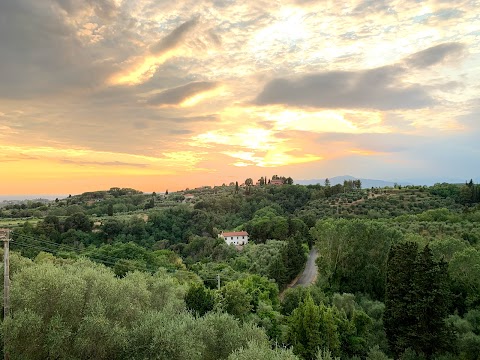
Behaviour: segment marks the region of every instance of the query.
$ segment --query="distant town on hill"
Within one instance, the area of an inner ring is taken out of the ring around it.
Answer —
[[[469,181],[471,177],[465,179],[454,177],[439,177],[412,179],[396,179],[392,180],[374,179],[365,178],[348,175],[310,179],[294,179],[294,184],[301,185],[314,185],[319,184],[324,185],[326,179],[329,179],[331,186],[339,184],[343,185],[344,181],[360,180],[363,189],[373,188],[393,187],[397,185],[405,186],[410,185],[422,185],[431,186],[437,183],[463,184]],[[0,194],[0,202],[8,202],[8,204],[20,203],[26,200],[31,200],[42,201],[66,198],[68,194],[20,194],[8,195]],[[475,183],[480,183],[480,176],[472,178]]]

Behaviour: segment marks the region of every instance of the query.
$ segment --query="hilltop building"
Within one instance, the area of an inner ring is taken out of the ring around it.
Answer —
[[[217,236],[221,237],[228,245],[234,244],[235,245],[244,245],[248,243],[249,238],[249,234],[245,231],[240,231],[238,232],[223,232]]]
[[[270,185],[283,185],[284,183],[283,179],[273,179],[270,181]]]
[[[192,202],[190,201],[194,200],[195,196],[192,194],[184,194],[184,201],[182,202]]]

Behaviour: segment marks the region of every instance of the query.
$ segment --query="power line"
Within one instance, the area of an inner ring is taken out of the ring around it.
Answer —
[[[101,258],[101,256],[88,255],[76,253],[74,254],[87,259],[88,259],[94,262],[101,263],[112,266],[119,265],[117,261],[136,260],[134,259],[116,258],[108,257],[114,261],[105,260]],[[53,249],[43,246],[17,241],[14,246],[18,246],[51,253],[53,252],[57,252],[62,249]],[[134,268],[135,270],[155,272],[158,271],[158,268],[153,268],[146,265],[143,267],[133,264],[129,264],[129,266]]]
[[[101,259],[92,257],[88,257],[83,255],[77,254],[82,258],[89,260],[96,263],[100,263],[104,265],[108,265],[113,266],[118,265],[117,263],[106,260]],[[47,248],[36,245],[29,244],[23,243],[16,243],[16,245],[26,248],[28,248],[41,251],[52,252],[52,249]],[[155,273],[159,269],[155,269],[146,267],[140,267],[137,265],[133,264],[129,264],[129,266],[135,270],[141,271],[143,272],[148,271],[152,273]],[[121,258],[118,260],[130,260],[128,259],[121,259]]]
[[[60,244],[53,242],[45,240],[41,240],[34,237],[21,234],[17,234],[17,238],[18,237],[24,240],[34,241],[42,244],[48,246],[52,246],[56,248],[58,250],[64,250],[71,251],[78,254],[79,255],[83,255],[85,256],[94,258],[95,257],[100,257],[114,261],[123,260],[137,260],[135,259],[130,259],[120,258],[113,256],[105,254],[95,255],[91,255],[78,253],[80,249],[64,244]]]
[[[80,253],[80,249],[64,244],[60,244],[45,240],[41,240],[32,236],[19,233],[15,233],[15,237],[19,240],[25,240],[39,243],[42,245],[31,244],[20,241],[15,241],[15,246],[20,246],[26,248],[52,253],[57,253],[63,250],[72,252],[82,258],[88,259],[94,262],[101,263],[105,265],[116,266],[118,261],[133,260],[139,260],[137,259],[130,259],[120,258],[108,255],[100,254],[101,255],[84,254]],[[134,270],[147,271],[154,273],[158,271],[158,270],[163,267],[153,268],[145,264],[145,268],[134,264],[129,264],[129,266],[134,268]],[[198,274],[197,275],[204,281],[218,281],[220,276],[218,273],[217,276],[205,278]],[[175,273],[180,270],[175,269],[165,269],[171,273]],[[47,246],[53,247],[53,249],[48,247]]]
[[[9,253],[10,233],[10,229],[0,229],[0,238],[4,243],[4,305],[4,322],[10,313],[9,298],[10,279],[9,274]],[[9,359],[9,354],[7,350],[7,344],[6,342],[7,336],[4,336],[4,359],[7,360]]]

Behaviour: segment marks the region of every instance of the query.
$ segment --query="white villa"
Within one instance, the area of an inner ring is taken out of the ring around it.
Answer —
[[[229,245],[233,244],[236,245],[243,245],[248,243],[249,238],[249,234],[245,231],[241,231],[237,232],[223,232],[218,236],[220,237]]]

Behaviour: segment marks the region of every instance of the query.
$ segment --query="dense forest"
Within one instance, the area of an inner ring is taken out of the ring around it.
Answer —
[[[294,185],[292,178],[275,176],[276,183],[263,178],[254,187],[252,179],[215,187],[205,187],[175,192],[144,194],[136,190],[117,188],[71,196],[50,202],[34,201],[0,207],[0,227],[12,227],[11,258],[11,315],[2,322],[1,334],[11,359],[332,359],[480,360],[480,186],[474,183],[363,189],[359,181],[347,181],[342,185],[321,184],[304,186]],[[310,248],[318,249],[318,277],[309,287],[288,287],[303,270]],[[242,248],[227,244],[217,235],[222,231],[246,230],[251,241]]]

